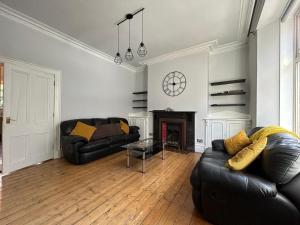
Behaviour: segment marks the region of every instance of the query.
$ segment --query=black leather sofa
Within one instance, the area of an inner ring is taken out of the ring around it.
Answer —
[[[192,193],[194,205],[207,220],[214,224],[223,225],[300,225],[300,141],[297,139],[287,134],[276,134],[268,137],[268,143],[262,154],[244,171],[233,171],[227,168],[225,164],[229,156],[226,152],[223,140],[215,140],[212,144],[212,148],[207,149],[193,170],[190,180],[193,187]],[[261,128],[254,128],[248,133],[250,135]]]
[[[130,132],[127,136],[126,134],[112,136],[97,140],[88,142],[85,138],[77,136],[71,136],[70,134],[73,129],[78,121],[82,122],[86,124],[94,126],[97,122],[97,124],[119,123],[121,119],[124,122],[128,124],[127,120],[123,118],[114,118],[116,117],[104,119],[100,118],[84,119],[80,119],[70,120],[62,122],[60,126],[61,132],[61,146],[64,158],[70,162],[76,164],[83,164],[122,150],[121,146],[130,143],[134,142],[139,140],[139,127],[134,126],[130,126]]]

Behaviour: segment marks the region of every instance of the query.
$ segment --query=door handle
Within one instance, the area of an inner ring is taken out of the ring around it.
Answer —
[[[11,117],[6,117],[6,123],[9,124],[10,124],[11,121],[16,121],[16,120],[9,118]]]

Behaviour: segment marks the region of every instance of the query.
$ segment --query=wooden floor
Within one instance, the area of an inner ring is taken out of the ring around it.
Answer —
[[[205,225],[209,224],[195,211],[191,197],[191,187],[189,180],[192,168],[200,157],[198,153],[182,154],[167,151],[165,161],[160,159],[160,153],[146,161],[146,174],[139,173],[141,161],[133,161],[132,168],[126,168],[126,156],[124,151],[87,164],[78,166],[70,164],[62,159],[52,160],[44,164],[27,168],[1,178],[1,187],[0,224],[14,224],[18,225],[27,224],[37,225],[42,224],[79,224],[83,225],[94,224],[104,225],[141,224],[149,225],[174,224],[190,225],[198,224]]]

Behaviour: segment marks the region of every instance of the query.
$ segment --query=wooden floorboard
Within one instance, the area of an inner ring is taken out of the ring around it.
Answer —
[[[140,160],[134,160],[132,168],[126,168],[126,155],[124,151],[81,166],[73,165],[62,159],[52,160],[40,165],[23,169],[2,178],[0,186],[0,225],[13,224],[18,225],[27,224],[36,225],[65,224],[90,225],[88,224],[101,225],[107,224],[112,225],[132,224],[155,225],[167,225],[172,224],[181,225],[209,225],[194,208],[191,195],[191,186],[189,182],[191,171],[201,155],[197,153],[181,154],[167,151],[165,160],[161,160],[159,153],[146,161],[146,174],[139,173],[141,164]]]

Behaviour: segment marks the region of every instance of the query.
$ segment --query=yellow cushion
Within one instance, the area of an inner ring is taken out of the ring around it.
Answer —
[[[227,164],[229,167],[230,168],[234,170],[242,170],[244,169],[251,164],[264,149],[266,146],[267,142],[267,138],[262,138],[250,145],[246,147],[240,151],[233,157],[228,160]]]
[[[234,155],[242,149],[247,146],[251,144],[251,142],[246,133],[243,129],[242,131],[239,132],[239,133],[232,137],[224,140],[225,147],[229,155]]]
[[[129,128],[128,124],[122,121],[120,121],[120,127],[122,131],[126,134],[129,134]]]
[[[72,130],[71,135],[75,135],[80,136],[85,138],[89,141],[93,135],[96,130],[96,127],[92,126],[86,124],[81,122],[77,122],[77,123],[74,129]]]

